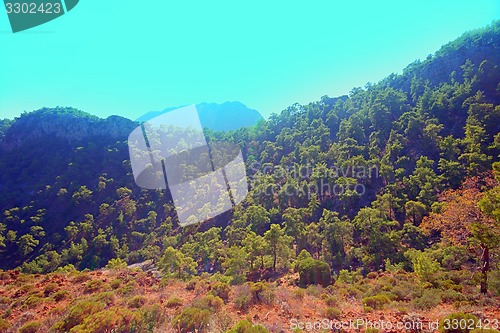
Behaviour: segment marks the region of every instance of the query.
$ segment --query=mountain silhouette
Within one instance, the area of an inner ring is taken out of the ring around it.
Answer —
[[[196,105],[202,126],[215,131],[227,131],[236,130],[240,128],[255,126],[259,121],[263,120],[263,118],[258,111],[251,109],[239,102],[225,102],[221,104],[213,103],[201,103]],[[135,120],[139,122],[144,122],[152,119],[160,115],[179,108],[180,107],[172,107],[164,109],[163,111],[151,111]]]

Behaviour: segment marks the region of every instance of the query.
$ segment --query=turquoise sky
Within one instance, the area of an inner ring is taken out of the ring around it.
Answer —
[[[11,32],[6,13],[0,11],[0,118],[13,118],[24,112],[47,106],[72,106],[103,117],[114,114],[134,119],[149,111],[202,102],[239,101],[267,116],[273,112],[278,112],[295,102],[304,103],[317,100],[323,95],[336,96],[348,93],[353,87],[364,86],[368,81],[376,82],[393,72],[399,72],[408,64],[436,51],[442,45],[469,30],[485,26],[500,17],[500,0],[346,1],[337,0],[283,1],[221,1],[183,1],[81,0],[77,7],[62,17],[37,28],[15,34]]]

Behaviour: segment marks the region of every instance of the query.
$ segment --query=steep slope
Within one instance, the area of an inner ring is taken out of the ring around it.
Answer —
[[[407,67],[403,75],[390,77],[377,84],[353,90],[350,95],[337,98],[326,97],[307,105],[294,105],[251,130],[209,134],[238,142],[248,162],[248,172],[251,179],[250,193],[245,203],[232,211],[203,225],[184,229],[178,227],[172,203],[164,192],[140,190],[134,183],[125,139],[137,123],[116,117],[104,120],[70,109],[46,109],[23,115],[8,127],[1,142],[0,171],[0,213],[0,250],[2,254],[1,268],[12,268],[22,265],[27,272],[47,272],[70,263],[81,269],[102,267],[112,258],[119,257],[131,263],[149,259],[158,260],[170,245],[177,255],[192,259],[193,272],[231,272],[230,263],[239,262],[243,265],[233,274],[258,278],[266,270],[287,270],[292,256],[304,249],[327,262],[333,270],[363,268],[365,272],[382,268],[386,259],[409,266],[408,251],[428,248],[440,238],[425,235],[419,227],[421,220],[438,205],[438,196],[443,190],[459,187],[467,177],[484,177],[500,154],[499,44],[500,22],[495,22],[488,28],[466,34],[424,62]],[[265,236],[273,224],[283,252],[272,251]],[[264,253],[248,257],[245,239],[263,243]],[[254,263],[257,257],[263,263],[258,267]]]

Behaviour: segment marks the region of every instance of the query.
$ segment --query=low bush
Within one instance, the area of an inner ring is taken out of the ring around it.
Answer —
[[[222,307],[224,303],[224,301],[219,297],[211,295],[207,295],[207,296],[200,298],[194,300],[192,306],[203,310],[207,310],[211,312],[211,313],[218,312]]]
[[[56,292],[55,292],[52,297],[57,302],[61,301],[66,298],[69,294],[69,292],[65,290],[60,290]]]
[[[79,283],[91,280],[91,278],[89,275],[89,274],[81,272],[77,272],[72,280],[73,283]]]
[[[147,301],[145,297],[141,295],[138,295],[129,300],[128,305],[129,307],[138,309],[139,308],[140,308],[147,303],[145,302]]]
[[[173,308],[178,307],[183,305],[183,301],[179,298],[175,297],[167,301],[166,306],[166,307],[171,308]]]
[[[140,322],[139,316],[131,311],[120,307],[115,307],[103,311],[97,312],[85,318],[81,324],[77,325],[71,329],[71,333],[90,333],[113,332],[138,332],[137,327]]]
[[[81,301],[74,305],[70,308],[66,317],[61,320],[57,322],[52,326],[51,331],[58,332],[68,332],[74,327],[82,323],[87,318],[94,314],[103,310],[106,304],[92,301]]]
[[[114,290],[118,289],[121,285],[122,283],[122,279],[117,279],[113,280],[110,284],[111,288]]]
[[[412,292],[413,293],[417,287],[417,286],[407,281],[401,281],[398,285],[394,286],[391,291],[393,294],[397,296],[397,300],[400,301],[407,301],[411,300],[412,296]]]
[[[2,318],[0,318],[0,332],[3,332],[10,328],[10,325],[8,321]]]
[[[196,287],[197,281],[194,279],[187,282],[185,289],[186,287],[186,290],[190,291],[194,291]]]
[[[414,307],[420,310],[425,310],[430,309],[440,304],[442,300],[438,289],[425,289],[421,297],[414,299],[413,302]]]
[[[325,302],[327,306],[337,306],[338,304],[338,302],[336,298],[330,296],[325,299]]]
[[[449,289],[451,290],[446,290],[442,292],[441,293],[441,298],[443,302],[449,303],[453,303],[457,301],[463,301],[466,299],[464,295],[460,292],[453,290]]]
[[[318,297],[322,294],[323,294],[324,290],[321,286],[315,285],[309,285],[306,289],[306,293],[311,296]]]
[[[43,292],[45,297],[47,297],[59,289],[59,286],[55,283],[48,283],[44,288]]]
[[[103,303],[107,306],[109,306],[114,304],[116,300],[116,295],[112,292],[101,292],[103,293],[98,293],[92,296],[89,300],[97,302]]]
[[[495,270],[490,273],[488,280],[489,290],[491,290],[495,296],[500,296],[500,270]]]
[[[305,294],[305,290],[303,289],[297,289],[293,291],[293,297],[300,300],[304,298]]]
[[[371,307],[367,306],[363,306],[363,312],[366,313],[370,313],[374,311],[375,310]]]
[[[340,283],[356,283],[362,279],[363,277],[360,270],[353,271],[351,272],[347,270],[343,269],[344,270],[340,270],[337,280]]]
[[[132,295],[135,291],[137,286],[135,281],[130,281],[128,282],[118,290],[122,295],[123,296],[127,296]]]
[[[165,314],[159,304],[154,304],[152,305],[147,305],[139,310],[139,315],[140,321],[137,325],[137,330],[132,332],[140,333],[145,332],[151,333],[149,332],[156,332],[155,328],[160,326],[164,323],[165,319]]]
[[[87,293],[91,293],[96,292],[100,290],[104,287],[104,282],[100,280],[93,280],[88,282],[87,282],[84,287],[84,292]]]
[[[229,299],[229,296],[231,291],[231,287],[226,283],[216,283],[216,284],[212,286],[212,290],[209,292],[214,296],[220,297],[223,301],[227,303]]]
[[[363,298],[363,305],[370,307],[376,310],[378,310],[382,309],[385,305],[390,303],[392,301],[385,295],[374,295],[376,296],[372,296]]]
[[[173,318],[172,323],[173,327],[180,333],[197,332],[203,333],[207,331],[210,318],[210,313],[208,310],[204,310],[194,307],[189,307],[184,309],[180,314]]]
[[[33,321],[25,324],[18,329],[18,333],[34,333],[38,332],[41,326],[41,323],[39,322]]]
[[[333,307],[327,307],[325,311],[325,315],[328,319],[332,320],[336,319],[337,320],[341,318],[342,312],[340,309]]]
[[[314,284],[318,284],[324,286],[331,284],[331,271],[330,267],[327,262],[322,261],[311,258],[307,258],[297,262],[297,269],[299,273],[299,286],[304,287]]]
[[[234,305],[238,310],[245,311],[249,309],[252,305],[253,303],[253,299],[251,291],[249,286],[247,285],[243,285],[236,289],[236,293],[234,298],[233,301]]]
[[[458,292],[462,292],[462,287],[461,285],[456,283],[452,280],[448,279],[441,282],[441,288],[444,290],[453,290]]]
[[[35,308],[36,306],[42,302],[42,298],[40,298],[40,296],[36,294],[35,294],[28,296],[24,302],[24,305],[31,309]]]
[[[379,333],[380,331],[378,329],[374,328],[367,328],[365,331],[365,333]]]
[[[113,258],[111,259],[110,259],[105,267],[106,267],[106,269],[116,270],[123,269],[127,267],[127,263],[121,259],[119,258]]]
[[[252,325],[251,321],[245,320],[241,320],[231,329],[225,332],[228,333],[269,333],[269,331],[264,327],[260,325]]]

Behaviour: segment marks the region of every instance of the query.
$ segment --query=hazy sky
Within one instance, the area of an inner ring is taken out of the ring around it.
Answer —
[[[72,106],[103,117],[114,114],[134,119],[149,111],[175,106],[204,102],[239,101],[267,116],[273,112],[278,112],[295,102],[306,103],[317,100],[323,95],[336,96],[348,93],[353,87],[364,86],[368,81],[376,82],[393,72],[400,72],[408,64],[435,52],[442,45],[458,37],[465,31],[486,26],[500,17],[500,0],[489,0],[351,1],[330,0],[290,1],[244,1],[106,0],[81,0],[78,6],[62,17],[37,28],[15,34],[11,32],[6,12],[0,11],[0,118],[13,118],[24,112],[47,106]]]

